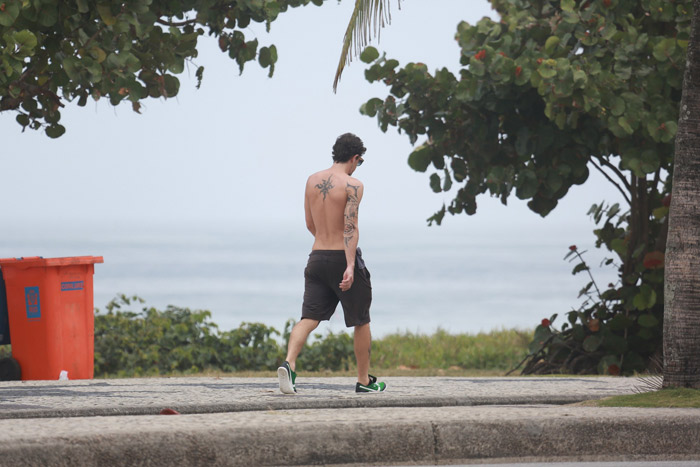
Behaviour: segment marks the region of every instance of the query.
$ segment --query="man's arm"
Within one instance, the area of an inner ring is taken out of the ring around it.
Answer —
[[[356,256],[356,252],[359,239],[358,216],[359,206],[363,192],[363,186],[361,182],[357,181],[347,182],[346,191],[347,198],[344,213],[344,247],[347,265],[343,277],[343,279],[339,286],[342,291],[346,291],[350,289],[354,280],[354,269]]]
[[[310,205],[307,192],[305,192],[304,202],[305,216],[307,229],[311,232],[314,238],[316,234],[316,230],[315,226],[311,212]]]

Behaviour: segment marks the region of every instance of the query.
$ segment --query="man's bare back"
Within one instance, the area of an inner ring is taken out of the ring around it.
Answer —
[[[307,181],[305,198],[307,226],[315,238],[312,249],[335,250],[341,250],[345,248],[345,243],[357,239],[357,209],[362,196],[363,186],[361,182],[339,170],[335,170],[331,168],[311,175]],[[346,207],[356,212],[347,212],[349,219],[346,219]]]

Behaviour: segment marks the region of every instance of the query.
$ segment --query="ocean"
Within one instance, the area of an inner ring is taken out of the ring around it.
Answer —
[[[592,247],[592,228],[583,232],[562,226],[470,223],[448,223],[442,227],[386,222],[367,222],[361,226],[360,246],[372,277],[373,301],[371,311],[373,336],[379,337],[396,332],[431,333],[440,328],[452,333],[474,333],[504,328],[532,329],[544,318],[558,312],[560,324],[564,313],[579,305],[578,291],[588,282],[588,276],[570,274],[574,264],[563,260],[569,246],[579,238],[579,249],[588,248],[587,258],[601,287],[616,279],[613,270],[596,270],[605,253]],[[104,264],[96,264],[94,277],[95,307],[101,309],[118,294],[137,295],[146,300],[145,305],[162,309],[168,305],[209,310],[221,330],[236,328],[243,322],[260,322],[282,331],[287,319],[299,319],[304,282],[303,272],[313,239],[299,222],[229,225],[203,222],[161,223],[151,222],[125,223],[113,221],[82,225],[13,223],[2,227],[0,234],[0,257],[40,256],[47,257],[95,255],[104,257]],[[319,328],[320,332],[345,330],[340,306],[330,322]]]

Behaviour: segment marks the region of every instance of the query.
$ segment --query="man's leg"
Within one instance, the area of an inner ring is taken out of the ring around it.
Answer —
[[[371,340],[370,323],[354,326],[354,350],[357,362],[358,382],[364,385],[369,385],[369,369],[371,349]]]
[[[296,360],[304,345],[310,333],[318,327],[319,321],[307,318],[305,319],[301,319],[293,328],[291,332],[288,347],[288,352],[286,358],[286,360],[294,372],[296,370],[295,366]]]

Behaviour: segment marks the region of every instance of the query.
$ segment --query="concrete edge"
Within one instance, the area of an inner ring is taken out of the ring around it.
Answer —
[[[502,406],[525,405],[565,405],[591,400],[601,399],[608,396],[592,396],[588,397],[572,396],[484,397],[467,397],[463,398],[447,397],[432,397],[388,398],[381,394],[369,394],[362,397],[352,398],[304,399],[293,396],[279,396],[279,400],[237,402],[217,404],[168,404],[166,400],[160,405],[149,405],[67,408],[37,408],[0,411],[0,420],[7,419],[108,416],[147,415],[157,415],[164,408],[172,408],[183,414],[202,414],[275,410],[318,409],[420,407]]]
[[[231,427],[223,423],[213,426],[201,426],[194,423],[185,428],[106,431],[83,436],[45,435],[0,445],[0,465],[24,466],[35,465],[70,466],[112,465],[116,466],[139,465],[165,466],[304,465],[441,463],[459,461],[531,459],[546,461],[595,459],[600,461],[670,455],[685,459],[700,459],[700,417],[679,413],[675,416],[617,416],[601,410],[601,417],[564,417],[559,413],[530,418],[517,416],[494,419],[474,418],[442,420],[438,413],[428,418],[370,423],[363,419],[340,423],[331,420],[295,425],[281,419],[275,424]]]

